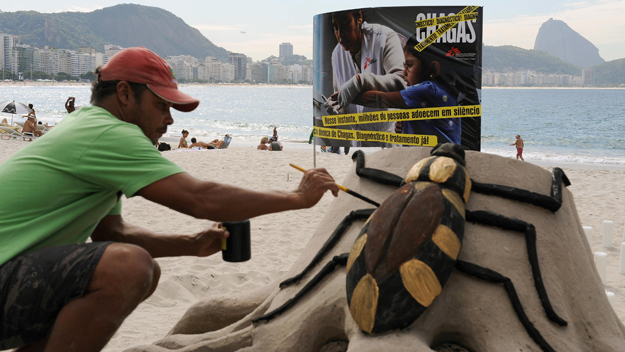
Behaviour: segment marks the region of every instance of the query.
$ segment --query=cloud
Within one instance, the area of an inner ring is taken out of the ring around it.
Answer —
[[[563,21],[570,27],[591,42],[600,49],[600,54],[607,60],[611,60],[625,57],[625,36],[621,35],[625,32],[625,21],[622,20],[622,16],[625,12],[625,0],[605,0],[593,4],[584,1],[567,3],[564,10],[549,15],[527,16],[519,16],[503,20],[484,21],[484,43],[488,45],[512,45],[527,49],[532,49],[540,26],[550,18]],[[611,49],[609,57],[604,57],[605,53],[601,52],[601,47],[611,45],[613,49],[614,44],[620,44],[623,48],[620,54]]]
[[[554,19],[559,19],[567,23],[572,29],[576,31],[596,45],[611,44],[621,43],[625,45],[625,36],[622,35],[625,31],[625,23],[622,19],[622,15],[625,14],[625,0],[613,0],[600,3],[583,8],[565,10],[558,14]]]
[[[224,48],[229,51],[243,53],[257,61],[265,59],[272,55],[279,56],[279,45],[286,42],[291,43],[293,47],[294,54],[303,55],[310,59],[312,58],[312,38],[308,35],[283,35],[267,33],[263,33],[263,35],[252,38],[241,35],[241,39],[237,40],[233,39],[215,41],[214,44]]]
[[[560,5],[564,6],[562,7],[573,8],[583,8],[591,5],[590,4],[588,1],[579,1],[577,2],[566,2]]]
[[[291,26],[287,26],[287,28],[295,29],[299,30],[303,30],[307,32],[312,32],[313,30],[313,25],[295,25]]]

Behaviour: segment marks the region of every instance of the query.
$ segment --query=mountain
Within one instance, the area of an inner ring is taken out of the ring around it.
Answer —
[[[159,8],[132,4],[122,4],[87,13],[77,12],[69,12],[45,14],[33,11],[0,12],[0,32],[19,36],[22,43],[34,46],[48,46],[56,48],[77,49],[82,45],[93,47],[103,53],[105,44],[114,44],[124,47],[145,46],[161,56],[176,55],[188,55],[201,59],[212,56],[222,61],[228,61],[228,51],[215,45],[196,29],[186,24],[182,19],[167,11]]]
[[[544,51],[536,50],[528,50],[513,46],[490,46],[484,45],[482,55],[484,69],[499,72],[509,72],[529,70],[547,74],[565,74],[579,76],[581,73],[581,68],[560,59]]]
[[[607,62],[593,67],[595,84],[598,86],[625,86],[625,59],[620,59]]]
[[[584,68],[594,66],[606,62],[599,56],[598,49],[593,44],[571,28],[565,22],[551,19],[541,25],[535,41],[534,50],[541,50],[549,53],[565,61]]]

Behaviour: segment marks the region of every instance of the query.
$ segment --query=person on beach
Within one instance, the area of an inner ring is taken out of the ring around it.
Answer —
[[[27,120],[24,124],[22,132],[24,134],[28,133],[29,134],[36,137],[39,137],[43,135],[42,131],[38,130],[37,125],[35,122],[36,120],[34,116],[29,116]]]
[[[514,143],[510,144],[512,146],[516,146],[517,151],[516,158],[518,161],[519,157],[523,162],[524,160],[522,154],[523,153],[524,143],[520,136],[521,135],[516,135],[516,140]]]
[[[49,125],[47,122],[44,124],[43,125],[42,121],[38,121],[38,125],[44,127],[46,131],[47,130],[48,130],[54,127],[53,125]]]
[[[188,146],[186,138],[188,137],[189,133],[187,130],[182,130],[182,136],[180,139],[179,143],[178,148],[188,148]]]
[[[71,112],[75,111],[75,97],[69,97],[65,103],[65,107],[68,113],[73,113]]]
[[[221,240],[230,235],[221,226],[221,221],[238,221],[266,214],[313,207],[329,189],[336,198],[339,190],[334,180],[325,169],[309,169],[294,191],[256,191],[195,178],[160,154],[154,146],[173,122],[171,108],[188,113],[200,105],[198,100],[178,90],[176,79],[169,64],[151,51],[143,47],[124,49],[113,56],[106,65],[98,68],[92,87],[91,106],[82,108],[67,116],[42,138],[23,148],[0,165],[0,177],[5,188],[23,191],[5,193],[0,208],[0,350],[25,347],[22,351],[100,351],[131,312],[156,289],[160,275],[160,267],[154,258],[172,256],[208,256],[221,251]],[[162,234],[127,223],[122,217],[122,195],[129,197],[138,196],[196,218],[216,221],[213,225],[196,233]]]
[[[361,113],[381,110],[360,105],[353,101],[361,92],[374,89],[386,91],[398,91],[406,88],[402,73],[404,57],[402,47],[402,38],[393,30],[385,26],[364,21],[362,10],[350,10],[332,13],[332,26],[338,43],[332,53],[333,88],[334,92],[324,103],[324,107],[327,114],[342,114]],[[394,128],[394,122],[381,122],[350,125],[347,127],[355,130],[392,132]],[[364,147],[370,147],[391,146],[391,144],[374,141],[350,141],[351,146]]]
[[[190,139],[192,143],[189,147],[189,148],[198,147],[209,149],[219,149],[224,144],[223,140],[216,139],[208,143],[203,142],[199,141],[194,137]]]
[[[257,146],[257,150],[268,150],[267,144],[268,142],[268,137],[263,137],[260,142],[261,143]]]
[[[272,136],[272,140],[268,148],[269,151],[281,151],[283,150],[283,146],[281,142],[278,141],[278,137],[277,135],[273,137]]]
[[[36,115],[35,111],[33,107],[33,104],[31,103],[32,104],[28,104],[30,111],[27,115],[23,115],[22,117],[27,117],[25,118],[34,117],[36,121]]]

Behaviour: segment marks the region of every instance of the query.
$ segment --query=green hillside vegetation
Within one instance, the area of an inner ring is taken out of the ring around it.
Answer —
[[[625,86],[625,59],[620,59],[604,63],[593,67],[594,73],[594,80],[596,86]]]
[[[513,46],[489,46],[483,45],[483,68],[497,72],[509,72],[529,70],[547,74],[565,74],[578,76],[581,75],[581,68],[561,60],[554,56],[543,51],[535,50],[528,50]]]
[[[46,46],[57,48],[77,50],[79,46],[89,46],[103,53],[105,44],[114,44],[124,47],[143,46],[152,50],[161,56],[176,55],[189,55],[202,60],[208,56],[212,56],[224,62],[228,62],[228,51],[213,44],[196,29],[189,26],[183,20],[169,12],[159,8],[130,4],[122,4],[87,13],[69,12],[46,14],[33,11],[0,12],[0,32],[19,36],[22,43],[37,47]]]
[[[566,62],[552,55],[540,50],[528,50],[513,46],[485,46],[483,48],[483,66],[484,70],[490,70],[496,72],[516,72],[525,70],[529,70],[546,74],[563,74],[567,75],[580,76],[582,68]],[[596,86],[608,87],[621,86],[625,85],[625,58],[608,62],[598,65],[592,67],[594,74],[594,81]]]

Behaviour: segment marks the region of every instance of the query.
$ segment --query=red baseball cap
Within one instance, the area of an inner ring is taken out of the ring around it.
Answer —
[[[103,81],[111,81],[115,80],[126,81],[142,84],[146,84],[149,89],[157,96],[173,104],[173,108],[180,111],[187,112],[193,111],[200,104],[198,100],[178,90],[177,83],[173,69],[168,63],[156,54],[148,49],[143,47],[135,47],[122,50],[111,57],[107,63],[100,68],[100,74],[99,79]]]

